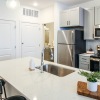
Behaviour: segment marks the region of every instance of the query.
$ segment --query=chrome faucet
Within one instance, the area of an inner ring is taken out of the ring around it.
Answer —
[[[45,49],[44,47],[41,53],[41,73],[43,73],[43,69],[44,61],[44,49]]]

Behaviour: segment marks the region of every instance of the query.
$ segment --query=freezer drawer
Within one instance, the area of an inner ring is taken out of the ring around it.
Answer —
[[[69,66],[73,66],[72,53],[72,45],[66,45],[58,44],[58,59],[57,60],[59,64],[61,64]]]

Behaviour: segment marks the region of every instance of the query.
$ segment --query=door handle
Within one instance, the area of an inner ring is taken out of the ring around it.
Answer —
[[[23,42],[22,44],[24,44]]]

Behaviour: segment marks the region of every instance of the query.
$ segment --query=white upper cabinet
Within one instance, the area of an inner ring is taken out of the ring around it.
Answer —
[[[89,40],[93,40],[94,38],[93,39],[94,29],[94,7],[90,8],[88,8],[84,10],[84,39]]]
[[[100,24],[100,6],[96,7],[95,8],[95,25],[96,25]]]
[[[70,26],[83,26],[83,9],[78,7],[76,8],[70,9]]]
[[[61,12],[60,18],[61,22],[60,20],[60,26],[64,27],[69,26],[69,10]]]
[[[65,27],[78,26],[83,26],[83,9],[79,7],[75,8],[63,11],[60,13],[60,27]]]

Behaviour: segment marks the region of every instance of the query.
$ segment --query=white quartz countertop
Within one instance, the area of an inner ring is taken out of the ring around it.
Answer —
[[[90,54],[85,53],[81,54],[78,54],[82,56],[88,56],[86,57],[91,56],[95,54]]]
[[[87,97],[81,96],[77,94],[77,82],[80,81],[86,81],[86,78],[82,76],[78,75],[77,71],[79,70],[75,69],[76,70],[75,72],[64,77],[59,77],[55,75],[45,72],[44,73],[40,73],[40,70],[36,69],[35,71],[29,71],[29,62],[31,58],[32,57],[26,57],[28,58],[14,59],[16,60],[1,61],[0,64],[0,76],[4,79],[14,87],[21,93],[30,100],[95,100]],[[40,60],[35,58],[34,57],[34,62],[38,65],[40,65]],[[58,65],[58,66],[67,68],[74,69],[74,68],[62,65]],[[49,63],[51,62],[46,62],[45,60],[45,63]]]

